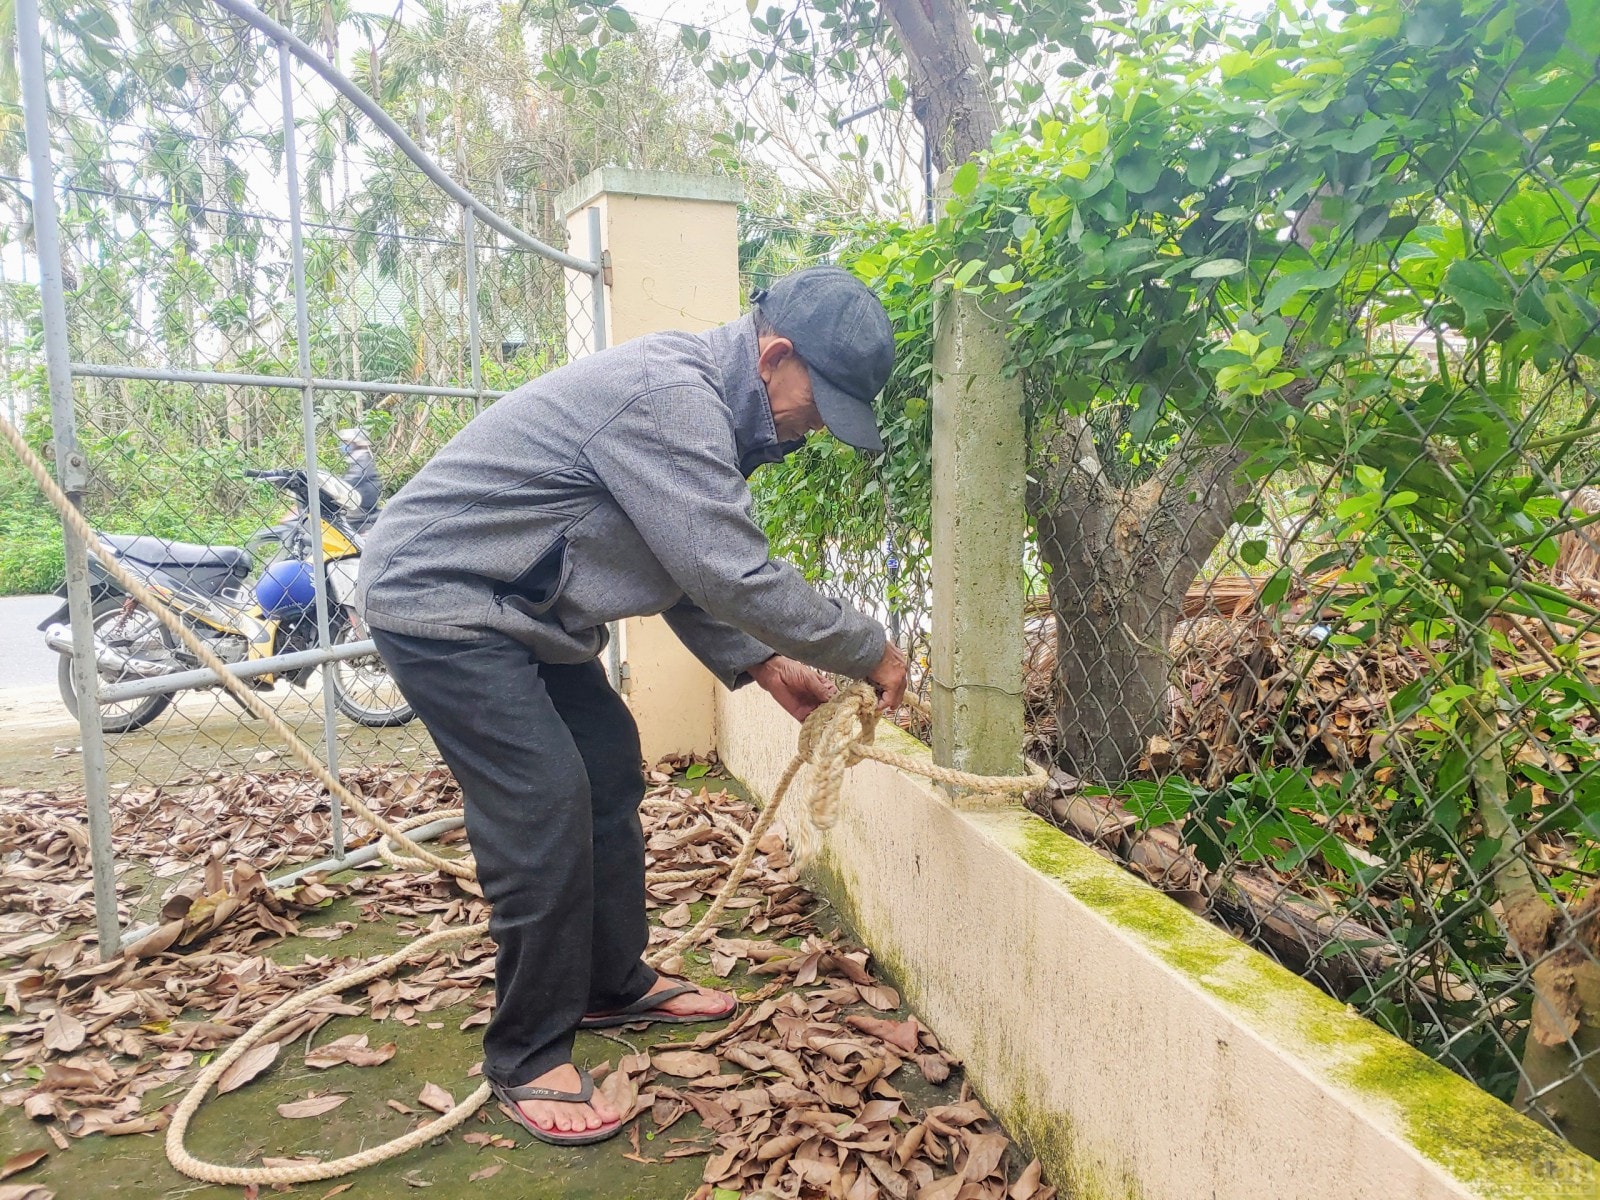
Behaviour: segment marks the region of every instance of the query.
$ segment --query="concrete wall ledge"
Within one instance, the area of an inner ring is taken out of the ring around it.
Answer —
[[[626,196],[708,201],[738,204],[744,200],[742,183],[736,178],[666,171],[649,171],[610,166],[597,169],[559,194],[556,201],[557,212],[568,213],[586,207],[603,194]]]
[[[1031,814],[1015,809],[960,810],[925,782],[871,761],[850,771],[839,824],[827,836],[818,866],[819,881],[966,1069],[991,1110],[1040,1155],[1053,1181],[1075,1200],[1591,1200],[1600,1197],[1600,1164]],[[795,725],[765,694],[753,688],[719,694],[717,738],[722,761],[759,796],[767,795],[794,749]],[[926,751],[886,725],[877,738],[898,751]]]

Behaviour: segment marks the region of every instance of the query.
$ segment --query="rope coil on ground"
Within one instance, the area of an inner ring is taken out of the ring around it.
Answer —
[[[670,945],[646,958],[653,968],[694,946],[715,924],[736,892],[803,765],[813,769],[806,810],[814,828],[825,831],[837,822],[845,772],[859,760],[870,759],[957,789],[990,794],[1018,794],[1044,787],[1049,777],[1036,768],[1024,776],[984,776],[942,767],[877,747],[873,742],[878,715],[873,688],[858,682],[817,708],[801,725],[798,748],[753,826],[706,913]],[[229,1067],[281,1025],[320,1000],[390,974],[405,963],[445,945],[487,935],[487,922],[433,932],[387,957],[327,981],[278,1005],[254,1024],[201,1072],[174,1112],[166,1132],[166,1152],[173,1167],[191,1178],[219,1185],[294,1184],[338,1177],[397,1157],[459,1127],[490,1099],[487,1082],[439,1117],[391,1141],[339,1159],[277,1167],[235,1167],[196,1159],[184,1146],[189,1126],[208,1094]],[[434,853],[407,837],[408,828],[462,814],[462,810],[433,812],[393,823],[369,807],[336,776],[258,694],[229,672],[226,664],[108,550],[13,424],[0,416],[0,432],[65,523],[131,598],[151,612],[204,666],[216,672],[223,688],[278,736],[302,767],[382,836],[378,855],[389,865],[405,869],[433,869],[462,880],[476,880],[471,856],[451,858]],[[713,868],[647,874],[651,883],[699,881],[721,872]]]

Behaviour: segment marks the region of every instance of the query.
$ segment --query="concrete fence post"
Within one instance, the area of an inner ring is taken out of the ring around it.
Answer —
[[[1006,324],[989,310],[996,303],[961,293],[946,293],[936,308],[931,402],[933,415],[931,692],[934,762],[982,774],[1012,774],[1020,769],[1024,731],[1022,686],[1024,587],[1022,557],[1025,529],[1024,490],[1026,455],[1021,379],[1003,376]]]
[[[596,171],[557,197],[576,253],[589,253],[592,211],[597,211],[604,268],[600,280],[570,270],[567,297],[570,355],[575,357],[592,350],[593,286],[603,287],[603,340],[612,346],[663,329],[697,331],[736,319],[741,313],[738,273],[737,207],[743,197],[735,179],[606,167]],[[683,646],[658,616],[620,622],[620,687],[640,727],[643,755],[649,763],[673,753],[705,753],[714,747],[715,679]]]

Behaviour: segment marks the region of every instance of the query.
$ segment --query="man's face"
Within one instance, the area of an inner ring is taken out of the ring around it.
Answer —
[[[787,339],[773,334],[760,338],[758,368],[766,387],[777,436],[780,442],[799,440],[810,434],[826,427],[814,403],[809,372]]]

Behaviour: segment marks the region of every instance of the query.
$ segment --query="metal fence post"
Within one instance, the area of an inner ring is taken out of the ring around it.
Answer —
[[[301,413],[307,478],[307,502],[311,530],[318,647],[324,650],[332,648],[323,545],[320,482],[316,439],[315,384],[310,360],[308,304],[306,291],[302,219],[297,157],[297,141],[293,110],[291,60],[288,45],[279,41],[279,70],[284,128],[285,167],[289,194],[289,215],[298,366],[303,383]],[[338,776],[338,745],[332,672],[337,668],[330,662],[321,666],[325,755],[330,772]],[[333,858],[344,856],[344,836],[341,805],[336,795],[328,794]]]
[[[469,351],[472,387],[476,394],[473,402],[475,415],[483,410],[481,346],[475,219],[471,209],[463,207],[463,246],[469,331]]]
[[[605,290],[608,281],[605,267],[600,209],[592,205],[587,211],[587,224],[590,259],[595,266],[591,291],[593,327],[591,341],[591,351],[596,352],[607,348],[607,334],[605,316]]]
[[[15,17],[26,139],[32,182],[33,219],[40,270],[40,285],[56,473],[63,489],[78,506],[89,479],[86,460],[78,448],[53,167],[48,128],[48,94],[37,0],[16,0]],[[118,951],[119,933],[115,872],[103,736],[100,721],[97,659],[86,546],[69,527],[63,525],[66,581],[73,647],[71,668],[78,709],[98,941],[102,959]]]
[[[592,324],[590,342],[591,353],[596,353],[606,348],[605,299],[606,275],[603,264],[604,256],[601,216],[598,206],[591,206],[586,213],[589,258],[596,265],[597,271],[591,278],[591,312]],[[629,690],[624,686],[623,639],[623,623],[615,620],[607,625],[606,674],[611,686],[620,693]]]

